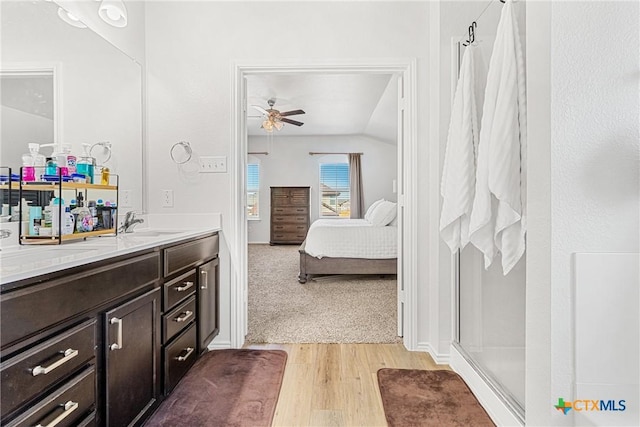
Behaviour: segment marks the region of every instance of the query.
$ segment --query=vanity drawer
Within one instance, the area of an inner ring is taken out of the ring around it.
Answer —
[[[159,278],[160,268],[159,254],[155,252],[100,267],[92,268],[81,272],[12,291],[0,295],[0,343],[3,348],[77,315],[88,312],[100,306],[146,287],[152,287]]]
[[[165,347],[164,354],[165,367],[164,388],[165,394],[168,394],[176,385],[194,363],[197,357],[197,353],[196,348],[197,344],[196,325],[194,323],[180,335],[169,345]]]
[[[189,296],[195,293],[197,282],[197,271],[194,269],[164,284],[163,307],[163,311],[167,311],[177,303]]]
[[[196,318],[196,301],[195,296],[190,298],[182,304],[167,314],[163,315],[163,342],[167,342],[175,335]]]
[[[86,419],[95,406],[95,368],[91,366],[55,391],[42,399],[35,405],[8,424],[7,427],[21,426],[54,425],[61,427],[76,425]]]
[[[219,249],[218,234],[211,236],[164,249],[164,277],[169,276],[185,268],[195,266],[204,260],[213,259],[217,254]]]
[[[0,365],[1,385],[1,418],[17,409],[22,403],[32,400],[37,395],[93,359],[95,354],[95,319],[93,319],[62,333],[43,343],[19,354]]]

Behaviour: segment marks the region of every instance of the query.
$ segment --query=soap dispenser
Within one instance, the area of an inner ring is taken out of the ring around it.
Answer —
[[[77,173],[86,176],[86,183],[93,183],[94,169],[96,163],[94,158],[89,154],[90,144],[83,144],[83,149],[84,153],[79,159],[76,164]]]

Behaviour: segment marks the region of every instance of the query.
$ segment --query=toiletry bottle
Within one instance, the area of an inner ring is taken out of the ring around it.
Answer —
[[[29,208],[29,235],[39,235],[38,231],[40,227],[42,218],[42,207],[38,206],[34,206]]]
[[[46,160],[45,174],[48,175],[55,175],[55,176],[59,175],[59,170],[57,162],[57,159],[54,157],[47,157]]]
[[[57,236],[63,234],[63,215],[65,211],[64,202],[61,198],[56,197],[51,199],[50,203],[45,209],[45,227],[51,227],[53,236]]]
[[[83,148],[84,152],[82,156],[78,160],[76,165],[77,173],[85,175],[87,183],[94,183],[93,179],[95,163],[95,159],[89,155],[90,144],[83,144]]]
[[[90,213],[91,213],[93,220],[94,229],[98,229],[98,215],[96,201],[91,199],[88,203],[88,208]]]
[[[29,143],[28,145],[30,153],[22,155],[22,159],[23,173],[22,180],[24,181],[31,182],[36,180],[36,168],[45,165],[45,158],[39,152],[39,144],[35,143]]]
[[[78,207],[71,213],[75,213],[76,231],[79,232],[89,232],[94,230],[93,216],[87,207],[84,206],[82,194],[79,194],[77,201]]]
[[[67,170],[68,170],[68,176],[72,176],[76,171],[76,164],[77,160],[75,155],[71,154],[71,145],[69,144],[63,144],[63,153],[65,157]]]
[[[70,208],[66,206],[63,216],[63,223],[62,225],[63,229],[62,234],[64,235],[71,234],[74,232],[75,228],[75,217],[71,212]]]

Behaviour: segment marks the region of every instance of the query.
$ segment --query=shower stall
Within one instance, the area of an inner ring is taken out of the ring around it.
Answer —
[[[453,346],[480,379],[486,384],[516,418],[524,423],[525,381],[525,291],[526,253],[507,275],[503,275],[500,256],[496,257],[489,268],[485,269],[482,253],[469,243],[455,258],[455,307],[456,339]],[[478,18],[474,27],[476,65],[478,116],[482,118],[482,103],[489,62],[501,10],[502,2],[495,0],[490,2]],[[525,52],[525,6],[519,2],[514,5],[517,14],[520,36]],[[459,70],[463,50],[468,48],[463,43],[467,38],[467,34],[453,46],[454,53],[457,49]]]

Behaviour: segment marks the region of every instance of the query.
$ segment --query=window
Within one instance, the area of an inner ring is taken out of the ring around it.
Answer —
[[[350,194],[349,167],[348,163],[322,163],[320,166],[320,217],[341,217],[350,218]]]
[[[247,164],[247,219],[259,219],[259,191],[260,181],[259,164]]]

